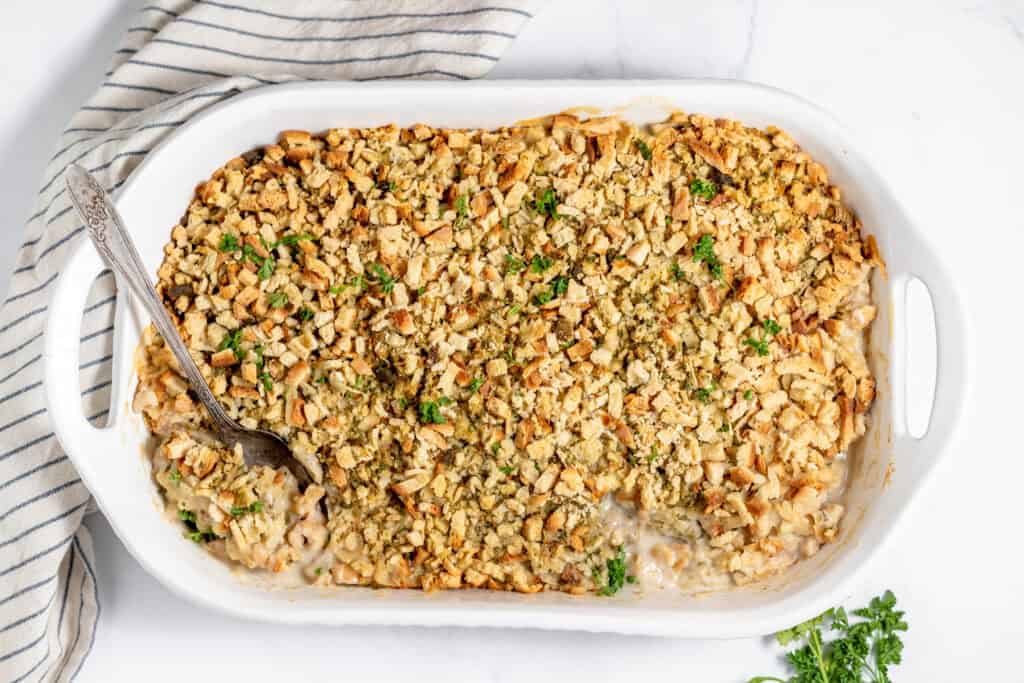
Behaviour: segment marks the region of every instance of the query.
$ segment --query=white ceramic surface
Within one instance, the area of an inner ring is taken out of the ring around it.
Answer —
[[[182,128],[140,166],[123,188],[117,202],[148,266],[155,272],[161,248],[196,184],[232,155],[274,139],[281,129],[422,122],[450,126],[496,126],[582,104],[617,110],[638,121],[659,120],[670,107],[736,118],[755,125],[779,124],[826,166],[852,206],[876,236],[889,266],[889,278],[876,277],[874,283],[881,314],[874,327],[872,364],[881,386],[871,430],[857,454],[849,497],[850,514],[839,541],[785,575],[758,586],[694,600],[663,591],[613,599],[450,592],[432,595],[362,589],[270,591],[236,580],[227,569],[184,540],[156,511],[156,492],[140,449],[146,435],[139,418],[125,410],[132,383],[130,360],[140,331],[138,311],[119,305],[111,426],[97,431],[84,421],[77,401],[61,393],[61,382],[77,372],[76,334],[89,282],[103,267],[89,244],[83,245],[64,269],[53,301],[46,345],[46,386],[56,433],[124,544],[153,575],[172,590],[200,604],[261,620],[313,624],[349,623],[524,626],[702,637],[731,637],[763,633],[788,626],[835,603],[877,547],[940,458],[959,418],[964,391],[967,344],[962,312],[949,278],[880,179],[857,154],[855,141],[827,115],[803,101],[770,88],[723,81],[591,82],[311,84],[264,89],[232,100]],[[904,426],[902,296],[907,278],[913,275],[927,283],[936,308],[939,368],[932,428],[921,441],[906,436]],[[889,484],[882,485],[889,458],[896,466]]]

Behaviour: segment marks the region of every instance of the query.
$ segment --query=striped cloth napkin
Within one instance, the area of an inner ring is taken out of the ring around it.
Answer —
[[[42,346],[49,294],[66,257],[84,237],[82,225],[70,206],[62,178],[65,167],[73,161],[91,170],[110,192],[117,189],[150,149],[193,115],[239,93],[270,84],[300,79],[475,78],[486,74],[529,17],[532,3],[525,0],[420,0],[368,2],[352,0],[159,0],[141,9],[134,26],[126,32],[102,87],[70,121],[48,166],[16,263],[8,297],[0,307],[0,681],[68,681],[77,677],[94,641],[101,607],[91,540],[81,521],[90,508],[90,496],[54,436],[47,417],[42,386]],[[106,419],[109,396],[115,283],[108,271],[96,281],[83,317],[80,378],[84,413],[98,425]]]

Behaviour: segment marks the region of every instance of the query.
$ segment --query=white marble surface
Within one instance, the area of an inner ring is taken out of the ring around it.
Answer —
[[[1024,240],[1020,160],[1024,157],[1024,87],[1024,3],[1017,1],[934,2],[753,0],[742,2],[568,0],[552,3],[534,19],[495,70],[494,77],[650,78],[708,76],[752,79],[794,91],[831,110],[860,136],[864,147],[952,267],[967,304],[975,343],[970,409],[953,457],[944,461],[861,583],[849,604],[891,587],[910,614],[905,664],[895,671],[898,681],[1013,680],[1024,627],[1018,615],[1024,607],[1024,576],[1020,571],[1018,484],[1024,474],[1024,457],[1015,429],[1024,377],[1019,359],[1022,336],[1016,281]],[[390,628],[298,629],[245,623],[201,610],[170,596],[131,560],[101,517],[94,517],[103,605],[101,630],[83,681],[274,680],[430,681],[627,680],[742,681],[754,674],[781,672],[778,649],[765,639],[717,642],[525,631]],[[99,0],[53,3],[7,0],[0,11],[0,89],[4,103],[0,116],[0,200],[6,245],[15,243],[38,177],[63,122],[100,81],[109,47],[141,0]],[[6,281],[10,250],[0,250],[0,290]]]

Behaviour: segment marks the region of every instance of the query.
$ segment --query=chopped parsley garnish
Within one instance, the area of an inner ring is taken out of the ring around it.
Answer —
[[[708,404],[710,403],[712,398],[711,395],[714,387],[708,386],[710,387],[696,389],[695,392],[696,397],[701,403]]]
[[[535,255],[531,261],[531,270],[535,273],[542,273],[552,266],[553,262],[550,258]]]
[[[672,222],[672,220],[671,216],[665,216],[665,217],[664,221],[666,226],[670,226]]]
[[[456,219],[456,226],[467,220],[469,216],[468,205],[468,195],[461,195],[455,200],[454,207],[456,211],[457,218]]]
[[[221,252],[234,252],[241,248],[238,238],[232,234],[228,233],[223,233],[218,247]]]
[[[510,220],[510,216],[507,215],[502,218],[502,225],[505,230],[509,229]]]
[[[281,246],[292,246],[296,244],[300,241],[309,240],[313,240],[314,236],[304,233],[302,234],[298,234],[286,235],[275,242],[271,247],[271,249]]]
[[[698,178],[692,181],[690,185],[690,190],[691,194],[701,197],[708,201],[712,200],[718,193],[718,189],[715,183]]]
[[[264,347],[258,344],[251,349],[252,353],[256,356],[256,363],[257,369],[261,369],[264,365]]]
[[[329,289],[329,293],[333,295],[339,294],[346,289],[348,285],[342,283],[342,284],[331,286]]]
[[[699,262],[703,261],[707,264],[712,276],[719,280],[722,276],[722,267],[720,262],[714,251],[714,238],[708,234],[703,234],[694,247],[694,262]]]
[[[720,428],[719,427],[718,432],[723,433],[725,433],[731,431],[731,424],[728,422],[724,422]]]
[[[675,281],[680,281],[684,279],[685,273],[677,262],[673,262],[671,269],[672,276]]]
[[[176,467],[169,471],[169,476],[172,482],[178,483],[182,480],[182,476],[180,472]]]
[[[503,356],[506,361],[508,365],[516,365],[517,363],[515,355],[513,350],[510,346],[504,352]]]
[[[659,458],[659,454],[658,450],[657,445],[652,445],[651,452],[647,460],[653,462]]]
[[[186,524],[186,526],[190,525],[194,527],[196,522],[196,518],[195,513],[189,510],[183,509],[179,509],[178,514],[179,518]]]
[[[369,267],[376,277],[382,291],[386,294],[393,292],[395,280],[381,264],[377,263],[374,263]]]
[[[288,302],[288,295],[282,291],[278,291],[267,294],[267,301],[269,308],[283,308]]]
[[[538,305],[543,305],[563,295],[567,292],[568,284],[568,278],[560,275],[551,281],[549,290],[535,296],[533,301]]]
[[[525,266],[524,262],[520,259],[509,254],[505,255],[505,274],[515,274],[523,270]]]
[[[323,569],[323,567],[317,567],[315,570],[315,574],[318,576],[322,575]]]
[[[469,385],[468,388],[471,393],[476,393],[480,388],[483,385],[484,381],[482,378],[477,377],[472,380]]]
[[[743,342],[745,345],[750,347],[755,350],[758,356],[765,356],[769,355],[769,348],[767,340],[757,340],[747,337]]]
[[[311,320],[315,317],[315,313],[310,309],[306,307],[304,307],[299,310],[298,315],[299,319],[304,322],[307,322]]]
[[[516,468],[512,466],[503,466],[499,468],[501,472],[508,476],[513,474],[516,470]]]
[[[643,140],[637,139],[635,143],[641,155],[645,160],[650,161],[652,157],[652,152],[650,148]]]
[[[268,257],[263,260],[257,273],[260,280],[267,280],[272,276],[276,266],[274,259]]]
[[[515,315],[521,310],[521,306],[519,304],[515,304],[509,308],[509,312],[508,312],[510,316]]]
[[[318,377],[314,382],[318,384],[326,384],[329,380],[329,378],[325,375]]]
[[[259,379],[260,379],[265,391],[269,393],[272,389],[273,385],[272,379],[268,372],[264,372],[259,375]]]
[[[556,220],[559,216],[557,210],[558,201],[556,193],[552,188],[544,189],[544,191],[539,198],[535,199],[533,208],[538,214],[547,215]]]
[[[383,191],[386,191],[394,193],[397,188],[396,182],[383,180],[377,183],[377,188]]]
[[[743,398],[748,401],[753,399],[753,391],[750,389],[746,389],[743,394]]]
[[[219,352],[230,348],[234,353],[237,360],[241,361],[244,357],[244,353],[241,349],[242,334],[242,330],[239,328],[228,334],[223,338],[218,348]]]
[[[219,538],[212,530],[198,531],[189,532],[188,536],[191,541],[198,543],[207,543],[218,539]]]
[[[438,401],[424,401],[419,403],[419,418],[422,423],[427,424],[442,424],[446,422],[446,418],[440,411],[440,405],[445,405],[440,402],[446,399],[441,399]]]
[[[762,323],[764,329],[767,334],[773,336],[777,335],[781,330],[781,326],[775,321],[771,319],[765,319]]]
[[[236,507],[236,506],[231,507],[230,512],[232,516],[238,517],[250,513],[260,513],[263,509],[263,503],[260,501],[255,501],[247,506]]]
[[[613,558],[606,561],[606,565],[607,575],[605,584],[597,593],[602,596],[610,596],[614,595],[621,590],[626,582],[635,583],[636,579],[632,576],[627,577],[626,572],[626,558],[624,550],[621,545],[618,550],[618,554]]]

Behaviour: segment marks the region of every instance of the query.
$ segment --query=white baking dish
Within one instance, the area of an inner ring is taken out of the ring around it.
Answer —
[[[852,581],[878,547],[943,454],[960,416],[966,378],[967,341],[962,311],[949,277],[882,179],[863,161],[848,133],[823,111],[789,94],[761,86],[729,81],[626,82],[316,83],[268,87],[244,94],[208,111],[174,133],[141,164],[121,190],[117,202],[149,271],[155,273],[170,231],[189,202],[195,185],[232,156],[275,140],[280,130],[423,123],[452,127],[495,127],[581,105],[617,112],[637,122],[661,120],[673,108],[738,119],[755,126],[774,124],[788,131],[811,155],[824,163],[869,232],[875,234],[889,267],[888,279],[877,273],[872,284],[881,315],[873,327],[870,360],[880,386],[869,433],[854,449],[847,515],[839,540],[783,575],[755,586],[695,599],[660,590],[612,598],[464,591],[434,593],[354,588],[273,590],[244,580],[189,541],[158,512],[159,497],[142,450],[148,436],[140,418],[127,408],[134,386],[132,359],[145,317],[119,297],[110,427],[97,430],[82,417],[78,395],[63,388],[77,377],[79,327],[89,284],[104,267],[90,243],[82,242],[60,276],[51,305],[46,340],[46,389],[55,432],[120,539],[143,566],[169,589],[199,604],[254,619],[301,624],[395,624],[538,627],[697,637],[733,637],[769,633],[807,618],[845,598]],[[930,289],[936,314],[938,371],[931,428],[921,440],[910,437],[905,427],[903,298],[909,277],[918,276]]]

